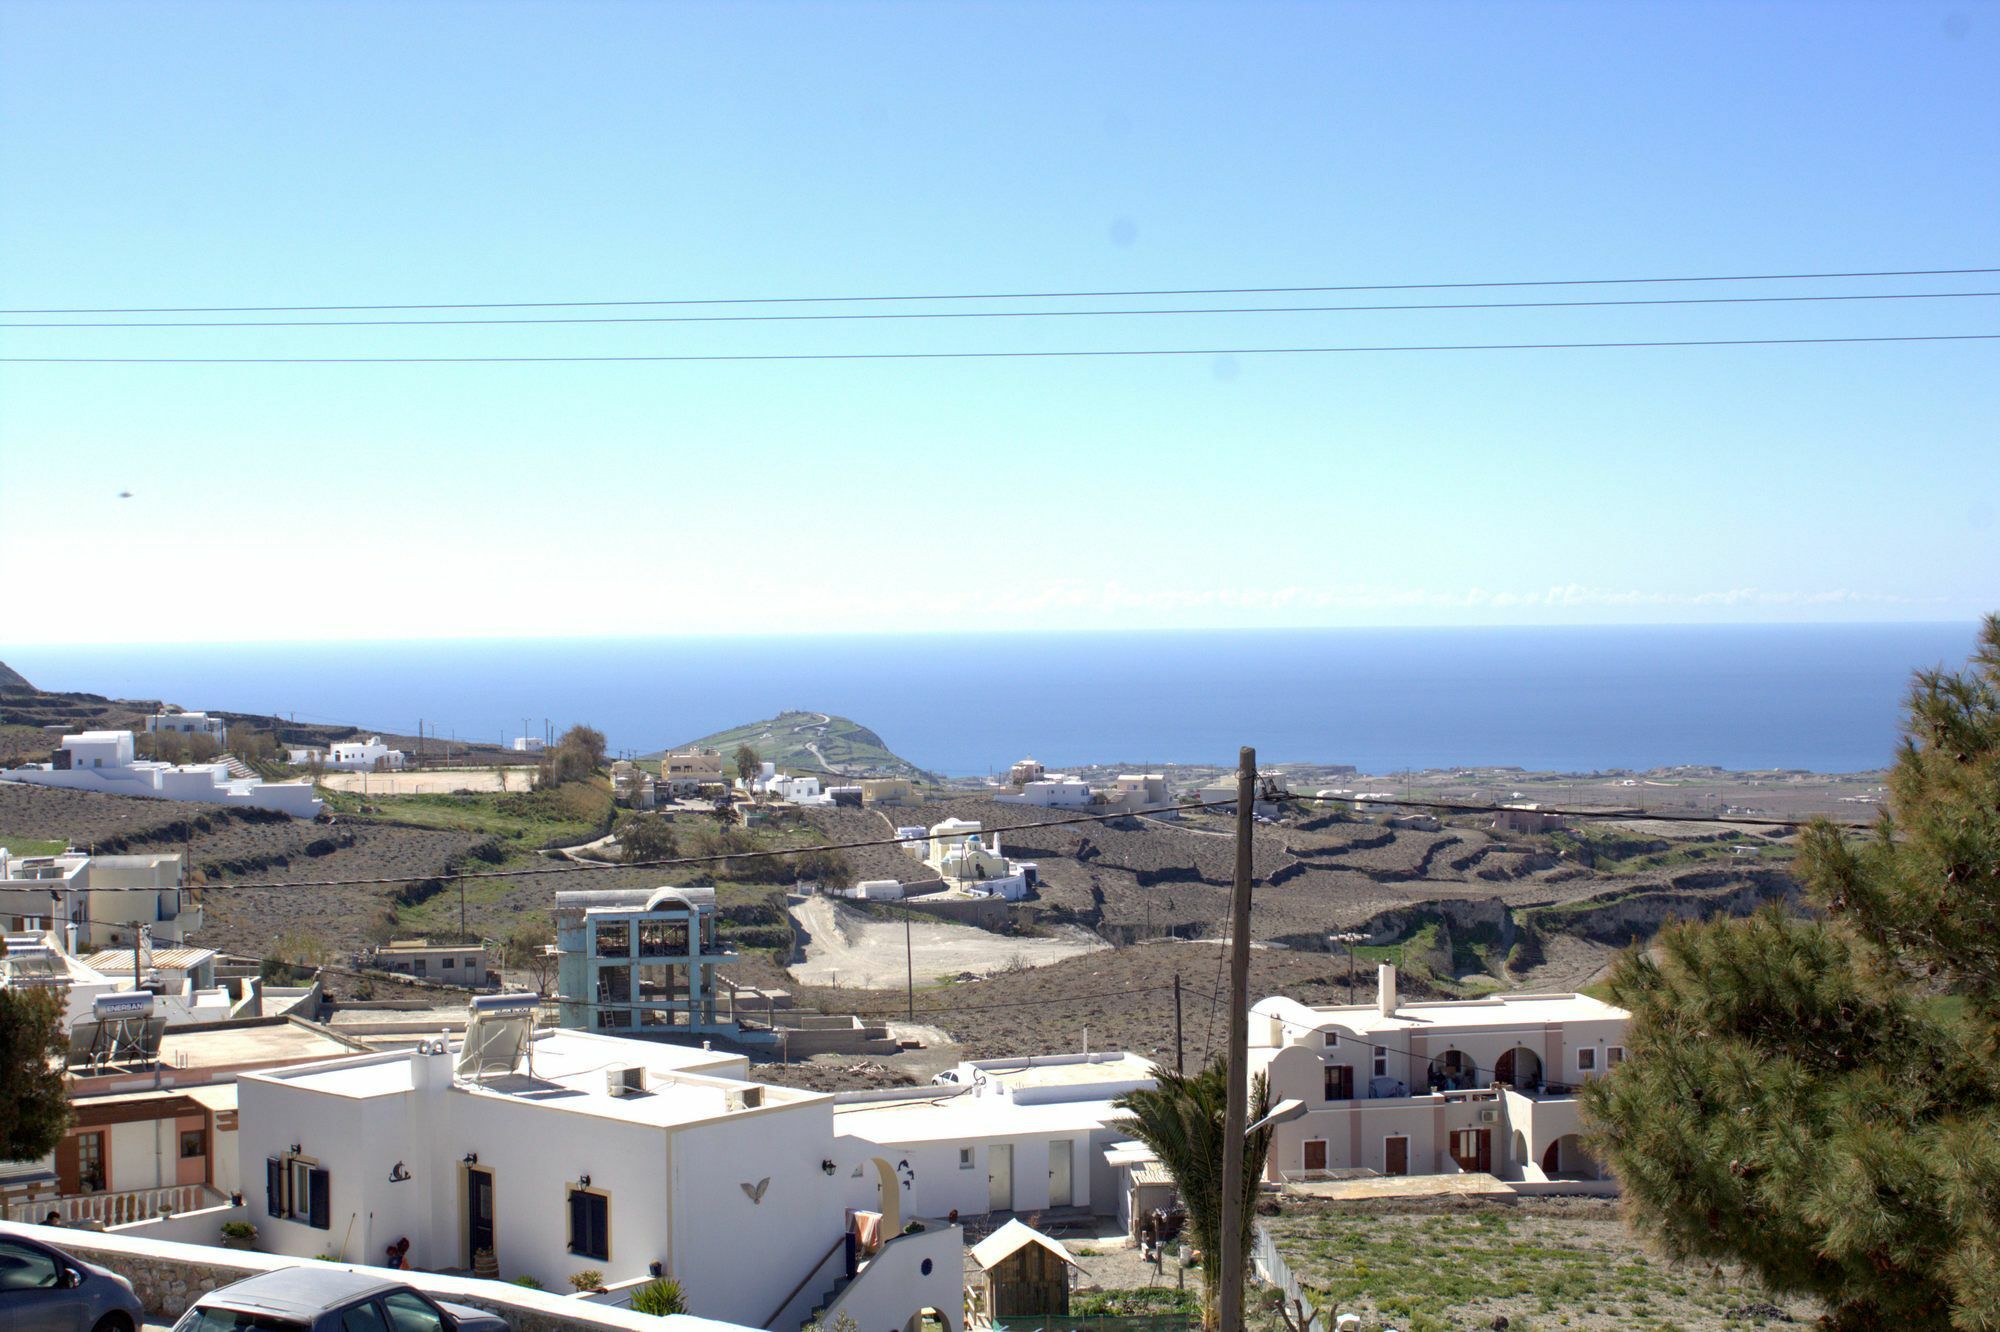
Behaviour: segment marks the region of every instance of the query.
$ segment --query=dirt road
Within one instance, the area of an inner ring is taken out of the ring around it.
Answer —
[[[328,789],[382,795],[447,794],[463,791],[478,792],[523,791],[532,789],[534,770],[530,768],[490,768],[486,769],[453,769],[380,773],[328,772],[319,783]]]
[[[905,980],[905,922],[878,918],[842,903],[815,897],[791,908],[792,919],[807,937],[803,961],[789,969],[797,979],[808,984],[890,988],[901,987]],[[968,973],[984,975],[1019,966],[1041,966],[1110,947],[1090,931],[1066,926],[1050,937],[1010,938],[965,925],[939,921],[912,921],[908,924],[911,959],[919,985]]]

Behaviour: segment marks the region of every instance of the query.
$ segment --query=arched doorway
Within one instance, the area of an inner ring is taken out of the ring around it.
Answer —
[[[1458,1049],[1449,1049],[1431,1060],[1428,1081],[1432,1090],[1462,1090],[1476,1086],[1477,1068],[1470,1056]]]
[[[1541,1084],[1543,1067],[1541,1057],[1527,1047],[1517,1046],[1502,1054],[1495,1067],[1495,1081],[1519,1090],[1526,1090]]]
[[[1549,1179],[1595,1180],[1602,1177],[1598,1163],[1584,1148],[1578,1134],[1566,1134],[1552,1141],[1543,1154],[1541,1164],[1543,1172]]]
[[[900,1234],[902,1227],[901,1211],[902,1189],[896,1170],[888,1161],[882,1158],[871,1158],[877,1176],[878,1202],[877,1210],[883,1215],[881,1233],[886,1238]]]

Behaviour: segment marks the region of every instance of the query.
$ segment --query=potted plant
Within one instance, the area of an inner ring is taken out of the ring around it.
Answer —
[[[222,1248],[238,1250],[253,1250],[258,1233],[256,1227],[248,1222],[231,1220],[222,1223],[220,1228]]]
[[[584,1269],[571,1275],[569,1279],[572,1286],[578,1294],[602,1291],[603,1271],[596,1269]]]

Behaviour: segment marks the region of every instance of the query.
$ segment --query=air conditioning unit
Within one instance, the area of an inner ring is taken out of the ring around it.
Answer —
[[[644,1068],[636,1066],[617,1066],[606,1070],[607,1092],[612,1097],[623,1097],[643,1094],[646,1089]]]
[[[1499,1123],[1500,1115],[1498,1109],[1480,1109],[1479,1114],[1479,1122],[1486,1124]]]

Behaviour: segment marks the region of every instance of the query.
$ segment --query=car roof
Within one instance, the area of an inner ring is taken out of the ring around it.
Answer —
[[[383,1291],[403,1288],[402,1284],[373,1274],[344,1269],[300,1266],[260,1273],[215,1291],[210,1298],[220,1302],[286,1313],[311,1314]]]

